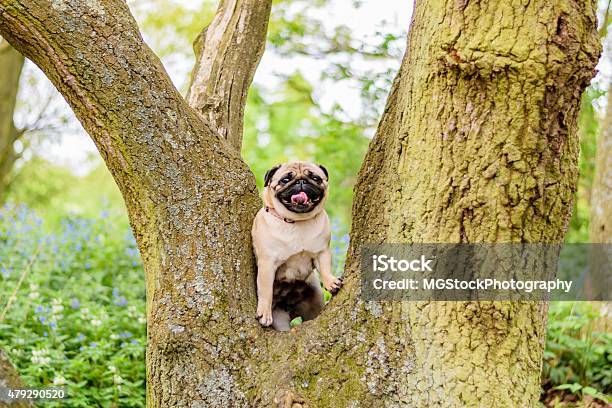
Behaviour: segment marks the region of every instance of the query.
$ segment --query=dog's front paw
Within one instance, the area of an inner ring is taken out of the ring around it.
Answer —
[[[257,318],[262,326],[267,327],[271,325],[273,321],[271,307],[267,307],[263,305],[258,305],[256,318]]]
[[[343,282],[342,278],[337,278],[332,276],[328,279],[323,279],[323,283],[326,290],[333,294],[337,293],[339,291],[343,284]]]

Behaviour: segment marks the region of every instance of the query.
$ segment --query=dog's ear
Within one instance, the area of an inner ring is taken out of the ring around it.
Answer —
[[[264,187],[266,187],[269,185],[272,178],[276,172],[281,166],[282,165],[278,165],[273,167],[265,173],[264,178]]]
[[[318,166],[323,172],[328,180],[329,180],[329,177],[327,169],[322,165],[319,164]]]

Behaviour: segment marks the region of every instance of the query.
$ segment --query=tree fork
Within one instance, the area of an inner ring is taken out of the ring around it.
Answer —
[[[95,142],[123,193],[145,267],[148,309],[148,406],[287,406],[294,403],[313,406],[535,406],[538,396],[545,308],[538,304],[472,303],[373,303],[360,300],[359,247],[368,242],[561,242],[575,186],[577,150],[576,118],[580,93],[592,75],[598,55],[593,2],[533,1],[520,5],[495,2],[417,1],[406,55],[392,89],[381,123],[363,164],[355,191],[352,232],[344,287],[316,320],[304,323],[287,334],[261,329],[255,320],[255,268],[250,244],[250,224],[260,203],[252,174],[238,155],[240,126],[225,126],[237,112],[225,82],[190,89],[191,108],[172,85],[158,59],[143,42],[125,3],[118,0],[54,2],[51,8],[45,0],[0,1],[0,33],[41,68],[63,94]],[[262,45],[239,40],[224,35],[217,56],[228,55],[228,43],[252,48],[248,65],[211,65],[199,59],[193,83],[219,80],[234,71],[239,79],[233,98],[241,99],[253,73],[238,73],[245,66],[255,69]],[[240,21],[260,22],[269,10],[249,8],[249,2],[224,1],[212,24],[227,22],[227,30],[240,29]],[[215,38],[210,28],[197,46],[203,58]],[[242,14],[240,6],[254,12]]]

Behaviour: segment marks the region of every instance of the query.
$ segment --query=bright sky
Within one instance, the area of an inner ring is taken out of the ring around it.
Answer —
[[[100,159],[95,147],[72,114],[62,98],[52,97],[55,91],[42,74],[32,63],[28,63],[24,76],[31,85],[22,87],[20,97],[24,102],[24,106],[30,105],[33,97],[39,102],[49,99],[52,106],[49,115],[62,113],[69,118],[67,123],[61,125],[58,131],[59,136],[43,142],[37,153],[56,163],[66,165],[78,174],[85,174],[98,164]],[[409,25],[413,2],[409,0],[331,0],[330,4],[323,9],[313,11],[315,17],[320,17],[330,31],[338,25],[346,25],[353,31],[354,38],[369,43],[376,31],[394,33],[405,32]],[[335,82],[328,80],[323,83],[319,80],[320,73],[325,67],[325,61],[303,56],[285,59],[267,49],[257,71],[254,82],[263,89],[271,90],[280,83],[276,74],[290,74],[298,70],[315,86],[314,96],[325,110],[338,103],[350,117],[355,118],[361,114],[361,102],[358,85],[349,81]],[[166,68],[179,90],[184,85],[192,66],[192,60],[175,60],[165,61]],[[18,124],[32,123],[38,111],[30,112],[26,108],[20,109],[16,117]],[[357,59],[354,63],[358,69],[368,69],[368,64],[381,63]],[[611,69],[609,61],[600,63],[600,71],[604,71],[604,77],[609,78]],[[180,0],[190,7],[197,7],[203,0]],[[400,63],[398,59],[391,68],[396,70]],[[597,80],[601,80],[603,74],[599,73]]]

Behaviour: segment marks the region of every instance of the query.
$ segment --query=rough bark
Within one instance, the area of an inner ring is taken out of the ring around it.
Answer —
[[[0,2],[0,33],[17,49],[38,65],[60,91],[94,141],[123,194],[144,264],[147,284],[148,323],[148,343],[147,357],[149,406],[177,406],[209,403],[218,394],[206,392],[207,379],[222,379],[225,371],[223,362],[232,351],[232,344],[247,341],[228,330],[235,325],[255,334],[260,330],[255,321],[254,266],[250,240],[251,221],[260,204],[253,175],[239,157],[239,153],[214,131],[186,102],[174,87],[159,60],[144,43],[125,2],[118,0],[59,1],[25,0]],[[217,346],[222,352],[212,352]]]
[[[6,194],[10,181],[10,177],[14,164],[18,157],[14,147],[15,142],[20,138],[23,133],[15,127],[13,117],[17,100],[17,95],[19,87],[19,80],[24,62],[24,57],[6,42],[0,38],[0,72],[2,75],[0,78],[0,204],[2,204],[6,198]]]
[[[577,180],[578,139],[576,123],[581,93],[593,75],[600,50],[597,37],[594,2],[554,1],[514,2],[417,1],[406,54],[378,132],[368,151],[356,188],[349,269],[357,269],[359,245],[370,242],[561,242],[568,224]],[[546,304],[534,303],[483,302],[479,303],[421,302],[394,307],[409,323],[408,343],[413,350],[409,375],[398,385],[409,406],[536,406],[540,392],[539,381],[545,330]]]
[[[612,86],[607,91],[608,100],[605,117],[602,123],[601,131],[597,140],[597,144],[595,172],[591,196],[591,210],[590,241],[594,243],[612,243]]]
[[[24,385],[15,369],[9,360],[5,352],[0,348],[0,390],[22,388]],[[0,396],[0,408],[20,408],[33,407],[33,404],[24,400],[10,402],[1,395]],[[4,394],[2,391],[0,394]]]
[[[222,0],[213,21],[198,37],[194,45],[196,61],[188,94],[186,99],[191,106],[205,117],[210,125],[224,138],[240,152],[242,138],[244,109],[247,93],[257,66],[263,54],[272,0]]]
[[[50,8],[45,0],[0,1],[0,33],[41,68],[64,95],[98,147],[122,191],[145,265],[148,305],[148,406],[153,407],[303,406],[318,407],[430,406],[530,406],[537,400],[544,310],[542,305],[365,303],[359,298],[358,246],[365,242],[561,241],[577,173],[576,115],[580,93],[592,75],[599,48],[591,35],[595,28],[593,4],[579,5],[569,1],[530,1],[524,5],[443,1],[417,1],[407,54],[395,82],[381,124],[364,163],[356,190],[353,233],[345,287],[316,320],[304,323],[287,334],[260,328],[255,319],[255,274],[248,229],[259,203],[252,174],[238,156],[235,127],[223,134],[225,116],[199,115],[179,96],[153,53],[144,45],[126,6],[121,0],[55,0]],[[205,82],[257,64],[241,62],[202,76]],[[214,58],[234,59],[230,40]],[[240,90],[252,75],[237,74]],[[223,83],[212,93],[230,98]],[[235,42],[238,49],[248,42]],[[258,59],[259,53],[244,53]]]

